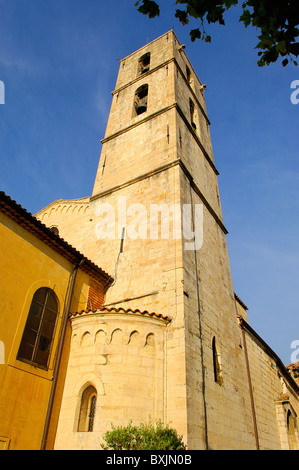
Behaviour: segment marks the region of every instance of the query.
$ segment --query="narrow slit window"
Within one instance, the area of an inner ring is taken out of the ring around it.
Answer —
[[[189,104],[190,108],[190,112],[191,124],[193,129],[196,130],[197,127],[195,123],[195,107],[193,102],[190,98]]]
[[[212,344],[213,363],[214,375],[214,381],[220,385],[222,385],[223,381],[222,376],[220,363],[220,359],[218,347],[217,342],[215,337],[213,337]]]
[[[186,66],[186,77],[189,84],[191,83],[192,79],[191,71],[190,70],[188,66]]]
[[[135,93],[134,106],[135,115],[137,116],[147,111],[148,95],[148,85],[146,84],[147,85],[143,85],[137,89]]]
[[[149,71],[150,67],[150,52],[149,52],[145,54],[139,59],[139,66],[138,70],[140,75],[145,73]]]

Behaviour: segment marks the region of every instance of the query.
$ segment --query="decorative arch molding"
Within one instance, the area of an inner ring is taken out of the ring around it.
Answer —
[[[138,344],[142,347],[155,347],[156,335],[152,330],[141,331],[141,328],[137,329],[133,326],[125,331],[120,328],[114,326],[106,331],[102,328],[97,328],[94,334],[89,330],[83,329],[85,330],[79,333],[78,330],[72,335],[72,342],[74,346],[80,344],[80,347],[96,345],[107,345],[107,346],[115,344],[116,335],[122,335],[121,340],[121,344],[126,345]]]
[[[130,334],[128,344],[135,345],[139,345],[140,341],[140,335],[138,331],[137,330],[133,330]]]
[[[107,352],[101,348],[110,348],[116,345],[129,348],[135,346],[148,349],[148,354],[150,350],[152,351],[157,350],[158,346],[163,340],[165,329],[171,320],[171,318],[160,314],[150,313],[146,311],[142,312],[138,310],[133,311],[130,309],[116,308],[111,309],[103,308],[105,309],[90,310],[74,313],[70,315],[71,326],[73,330],[71,348],[71,353],[75,357],[81,354],[81,348],[95,348],[96,353],[105,356]],[[89,342],[85,343],[83,337],[88,333]]]
[[[93,373],[88,373],[79,377],[75,385],[74,390],[74,394],[77,398],[81,398],[84,391],[88,386],[93,386],[97,391],[98,395],[105,395],[105,392],[104,385],[101,379],[97,374]]]
[[[155,342],[155,334],[151,332],[147,334],[144,346],[149,347],[153,347],[154,349],[156,345]]]
[[[90,207],[90,197],[79,200],[59,200],[54,202],[48,206],[37,213],[35,215],[36,218],[42,221],[56,214],[68,214],[76,212],[81,215],[85,215],[88,211]]]
[[[112,331],[111,336],[109,343],[110,344],[124,344],[124,335],[125,337],[123,330],[120,328],[116,328]]]
[[[95,334],[94,341],[95,344],[101,345],[105,345],[106,343],[107,334],[106,333],[104,330],[105,329],[98,329]]]
[[[93,344],[92,337],[91,333],[89,331],[85,331],[81,337],[80,344],[80,346],[89,346]]]

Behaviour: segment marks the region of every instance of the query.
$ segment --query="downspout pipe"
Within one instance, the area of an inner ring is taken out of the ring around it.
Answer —
[[[195,223],[193,202],[192,191],[192,187],[193,179],[190,179],[190,196],[191,208],[192,226],[194,234],[194,257],[195,265],[196,285],[197,297],[198,315],[199,325],[200,347],[201,362],[202,378],[202,394],[203,398],[204,420],[205,444],[205,450],[209,450],[208,433],[208,420],[207,415],[206,392],[205,373],[204,366],[204,362],[203,353],[204,355],[203,346],[202,321],[201,308],[200,301],[199,284],[198,267],[196,247],[195,238]]]
[[[256,445],[256,449],[259,450],[259,440],[258,435],[257,422],[254,403],[253,390],[251,378],[249,363],[247,347],[245,332],[245,329],[242,321],[242,317],[238,317],[240,328],[241,326],[243,344],[244,346],[245,359],[249,389],[250,398],[252,414],[254,430],[254,433]]]
[[[85,262],[83,258],[75,267],[72,276],[72,278],[64,316],[61,333],[57,351],[57,356],[55,365],[53,373],[53,377],[51,391],[49,399],[47,412],[44,429],[43,436],[41,444],[41,450],[45,450],[47,442],[48,435],[51,415],[53,407],[55,393],[58,380],[58,377],[62,354],[63,347],[66,331],[69,315],[71,303],[73,295],[76,278],[79,267]]]

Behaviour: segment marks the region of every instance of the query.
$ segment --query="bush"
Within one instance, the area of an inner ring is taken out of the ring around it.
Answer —
[[[121,426],[117,427],[112,425],[112,431],[108,431],[103,435],[106,445],[102,444],[101,447],[105,450],[187,450],[182,440],[182,436],[178,436],[176,430],[168,427],[169,426],[164,427],[160,420],[158,421],[155,427],[151,422],[137,426],[133,426],[131,420],[126,428]]]

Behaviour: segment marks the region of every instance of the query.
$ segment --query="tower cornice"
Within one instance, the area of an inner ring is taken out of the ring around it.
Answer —
[[[90,199],[91,202],[95,201],[108,195],[114,192],[125,188],[142,180],[153,176],[159,173],[167,170],[175,166],[179,165],[182,170],[189,180],[191,185],[193,189],[198,195],[205,206],[221,229],[225,235],[228,234],[228,231],[220,218],[210,204],[207,199],[199,188],[194,181],[192,176],[190,172],[180,158],[173,161],[154,170],[127,181],[126,182],[108,189],[93,196]]]
[[[101,140],[102,145],[103,144],[117,137],[150,120],[155,118],[160,115],[174,108],[176,109],[186,125],[191,132],[192,135],[195,140],[203,153],[206,159],[212,168],[216,175],[219,175],[219,172],[215,166],[211,158],[201,142],[201,141],[186,118],[178,103],[176,102],[158,111],[147,116],[143,119],[128,126],[108,136]]]

